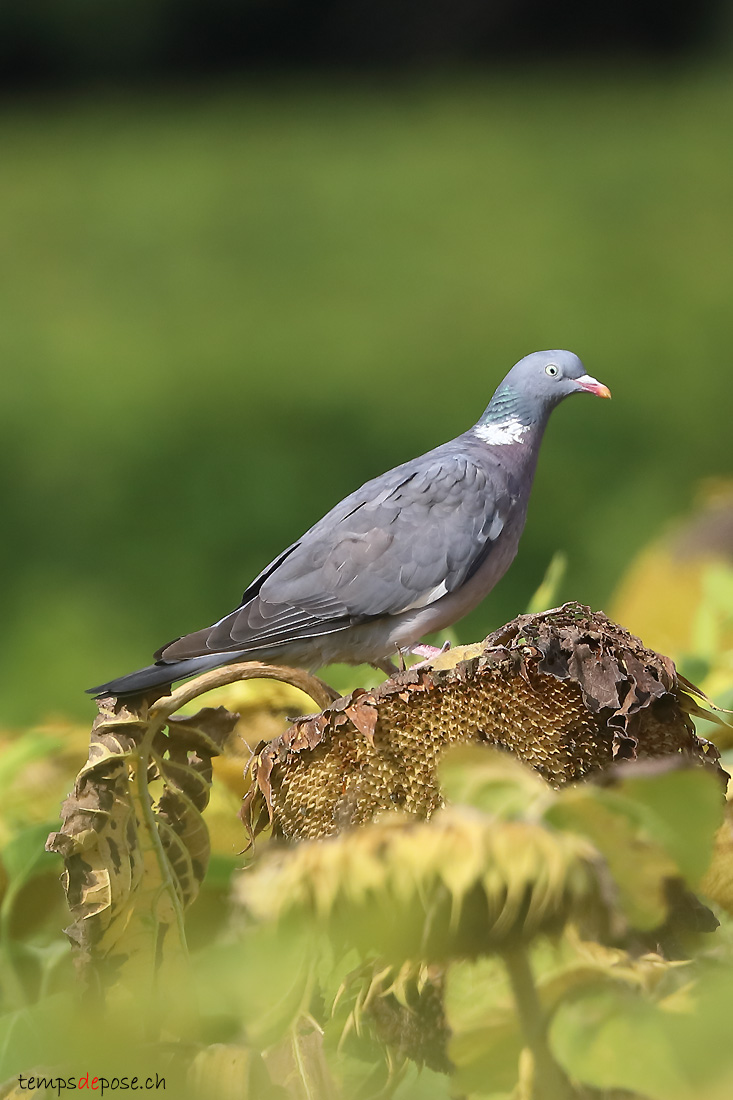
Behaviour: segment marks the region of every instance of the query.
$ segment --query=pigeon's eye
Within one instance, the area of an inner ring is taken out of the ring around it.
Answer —
[[[546,374],[552,377],[558,376],[559,370],[557,365],[550,363],[545,368]]]

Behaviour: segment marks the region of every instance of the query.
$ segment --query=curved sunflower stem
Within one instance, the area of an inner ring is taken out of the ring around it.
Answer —
[[[575,1100],[577,1094],[561,1068],[553,1058],[547,1040],[548,1019],[540,1003],[526,950],[522,945],[503,952],[502,959],[507,969],[521,1027],[527,1047],[531,1053],[534,1065],[532,1100]]]
[[[166,719],[188,702],[213,689],[236,682],[256,678],[272,679],[292,685],[305,693],[322,709],[338,698],[338,693],[322,680],[303,670],[258,662],[240,662],[235,664],[226,665],[203,674],[185,683],[168,696],[157,700],[151,708],[151,712],[162,727]]]

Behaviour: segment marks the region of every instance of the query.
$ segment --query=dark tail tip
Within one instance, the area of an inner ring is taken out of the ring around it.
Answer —
[[[174,681],[188,677],[197,673],[229,663],[239,657],[239,652],[208,654],[172,662],[159,662],[124,676],[86,690],[88,694],[95,696],[110,695],[121,697],[141,694],[155,688],[169,687]]]
[[[86,689],[86,693],[97,697],[105,695],[112,695],[120,697],[140,694],[154,687],[168,686],[177,678],[186,673],[177,672],[177,665],[152,665],[145,668],[95,687]]]

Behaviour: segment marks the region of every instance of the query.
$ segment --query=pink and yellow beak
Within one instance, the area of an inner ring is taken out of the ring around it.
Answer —
[[[603,398],[611,399],[611,392],[608,387],[589,375],[584,375],[576,379],[578,386],[583,390]]]

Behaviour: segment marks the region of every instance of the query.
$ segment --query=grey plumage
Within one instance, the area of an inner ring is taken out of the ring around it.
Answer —
[[[93,693],[131,694],[236,660],[253,659],[313,668],[335,661],[385,666],[398,649],[409,649],[425,634],[446,627],[470,611],[495,586],[515,556],[524,523],[542,435],[552,409],[569,393],[586,391],[609,397],[608,389],[586,374],[581,361],[569,351],[536,352],[519,361],[504,379],[477,425],[457,438],[370,481],[344,499],[262,571],[246,590],[238,607],[214,625],[174,641],[157,652],[152,666],[89,690]]]

